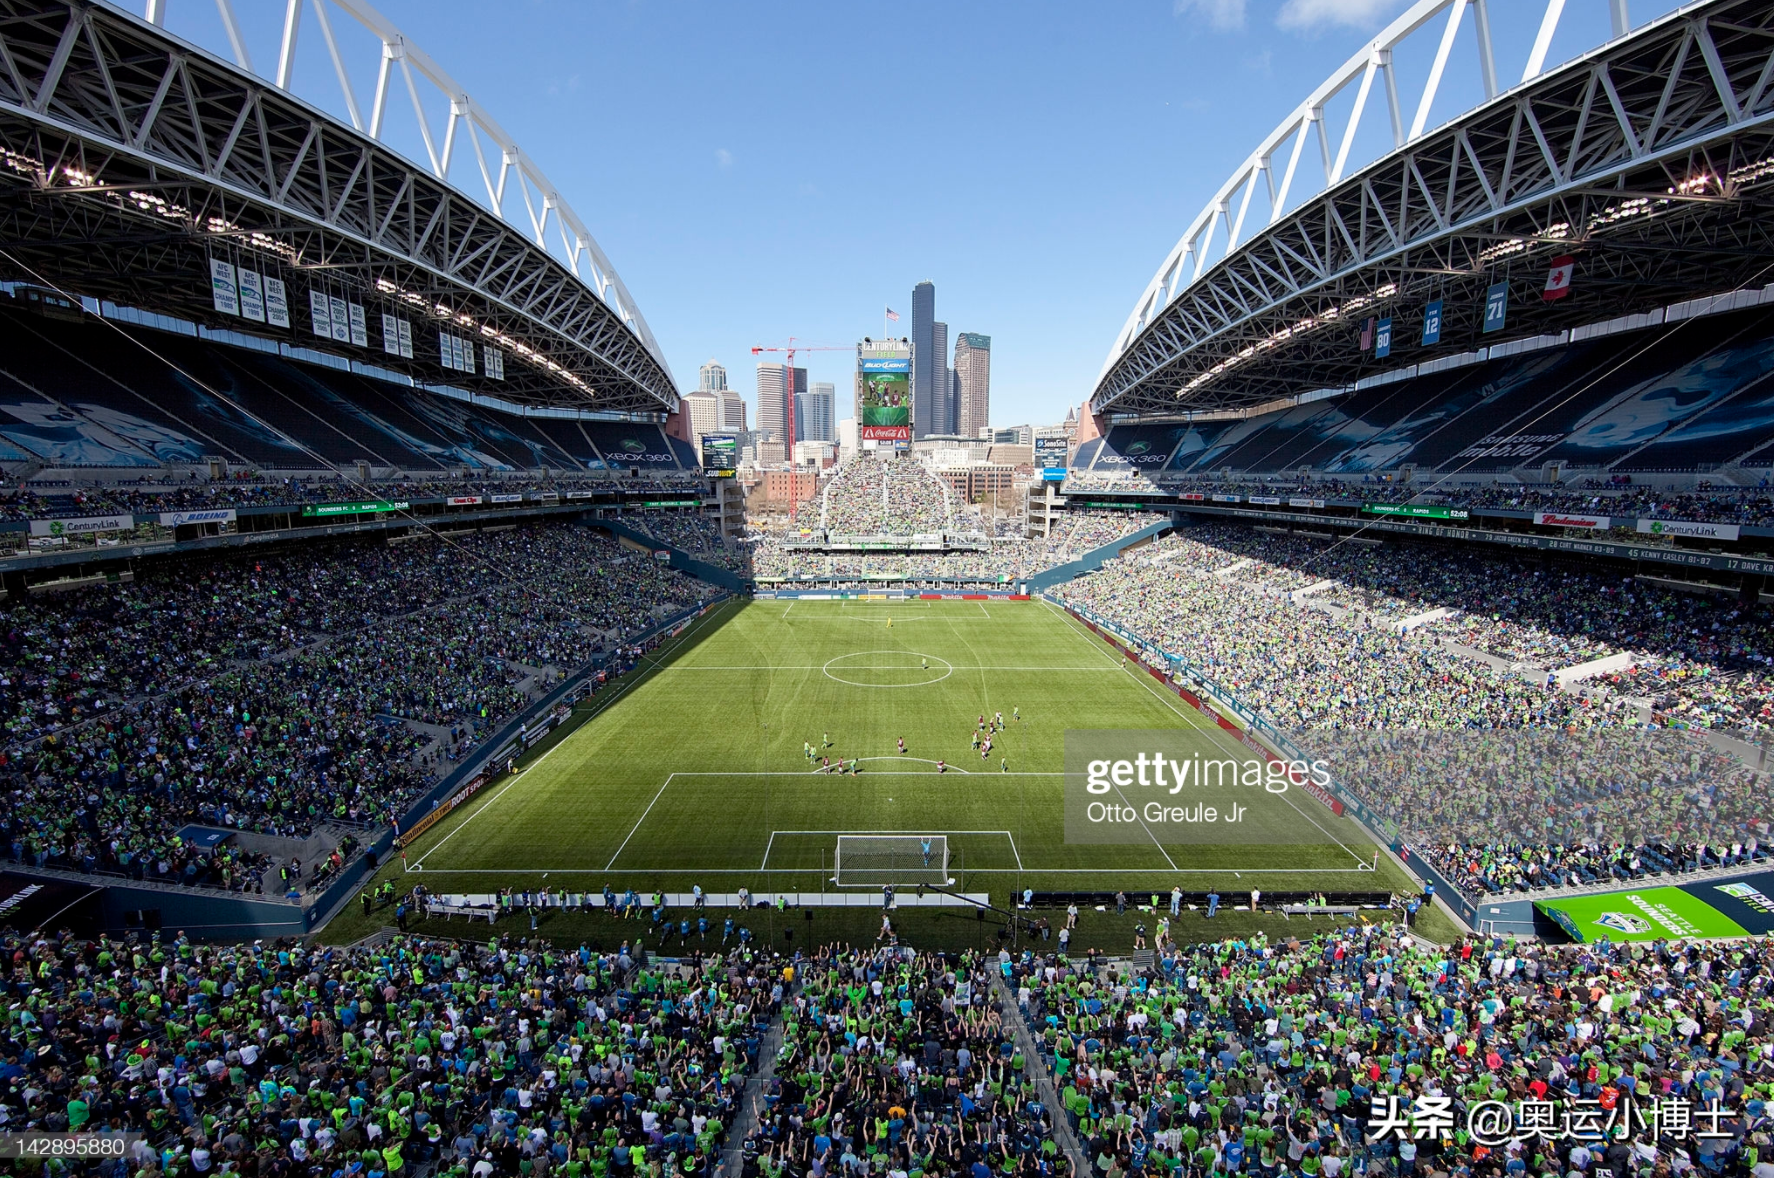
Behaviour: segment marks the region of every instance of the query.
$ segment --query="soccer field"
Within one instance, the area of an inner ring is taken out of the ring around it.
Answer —
[[[1351,821],[1337,817],[1303,790],[1286,795],[1253,842],[1230,845],[1168,843],[1152,828],[1127,845],[1067,844],[1062,807],[1064,742],[1067,729],[1168,729],[1208,757],[1249,759],[1252,753],[1058,609],[1041,602],[895,601],[736,602],[714,611],[616,688],[593,699],[586,722],[431,830],[407,852],[407,871],[421,871],[433,891],[474,892],[533,885],[547,872],[550,887],[729,891],[836,890],[832,860],[841,834],[894,833],[944,836],[955,887],[1004,899],[1021,889],[1163,891],[1171,889],[1360,892],[1402,890],[1406,880]],[[979,718],[1002,712],[1007,722],[986,759],[969,744]],[[823,757],[858,761],[855,776],[825,773],[805,753],[809,744]]]

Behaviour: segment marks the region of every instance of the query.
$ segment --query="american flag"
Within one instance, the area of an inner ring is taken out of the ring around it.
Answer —
[[[889,307],[885,312],[887,319],[891,321],[897,322],[901,317]]]

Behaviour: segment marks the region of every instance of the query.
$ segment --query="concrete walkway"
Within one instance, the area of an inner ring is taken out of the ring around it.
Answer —
[[[991,986],[999,1001],[1004,1026],[1009,1029],[1043,1105],[1047,1109],[1055,1140],[1072,1164],[1072,1174],[1081,1177],[1091,1173],[1091,1168],[1079,1139],[1071,1126],[1046,1059],[1044,1050],[1035,1040],[1013,993],[994,960],[991,964]]]
[[[739,1102],[739,1112],[727,1130],[726,1146],[721,1152],[721,1159],[717,1171],[721,1178],[738,1178],[743,1169],[743,1143],[757,1127],[764,1102],[764,1093],[775,1074],[775,1067],[783,1042],[783,1019],[780,1011],[772,1020],[761,1038],[758,1055],[759,1063],[757,1070],[747,1081]]]

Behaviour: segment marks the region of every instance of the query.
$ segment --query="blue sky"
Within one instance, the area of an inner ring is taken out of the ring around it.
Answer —
[[[1400,0],[1122,0],[1100,3],[703,4],[569,0],[380,0],[377,7],[464,85],[546,171],[597,237],[660,341],[681,389],[693,388],[700,363],[718,358],[742,393],[753,391],[753,344],[848,344],[882,329],[882,308],[892,305],[909,333],[909,290],[921,278],[936,282],[938,319],[993,338],[993,424],[1049,423],[1087,396],[1110,345],[1144,286],[1190,220],[1269,130],[1406,5]],[[1519,81],[1543,4],[1493,0],[1492,17],[1502,84]],[[310,11],[297,55],[297,90],[340,113],[344,103]],[[1429,124],[1452,118],[1479,96],[1469,15]],[[1600,42],[1607,32],[1601,0],[1572,0],[1547,61],[1556,64]],[[281,2],[237,0],[257,70],[273,68]],[[374,92],[375,42],[332,9],[361,104]],[[226,46],[211,2],[171,0],[169,26],[209,47]],[[1400,87],[1408,123],[1440,22],[1399,55]],[[388,141],[422,159],[416,121],[403,88],[389,114]],[[811,379],[836,382],[843,411],[854,358],[834,352],[810,354]],[[1353,159],[1365,163],[1390,144],[1383,119],[1365,120]],[[461,153],[451,178],[478,186],[471,154]],[[1635,24],[1671,6],[1634,0]],[[439,134],[445,107],[433,92],[424,99]]]

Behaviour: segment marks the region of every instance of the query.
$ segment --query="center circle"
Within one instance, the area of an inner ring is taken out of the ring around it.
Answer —
[[[933,684],[949,677],[953,672],[953,666],[947,660],[913,651],[893,650],[880,650],[850,653],[831,659],[822,668],[824,674],[835,681],[849,685],[863,687],[912,687]]]

